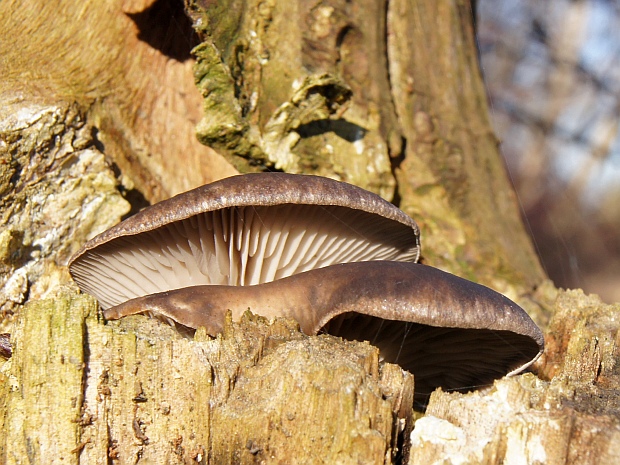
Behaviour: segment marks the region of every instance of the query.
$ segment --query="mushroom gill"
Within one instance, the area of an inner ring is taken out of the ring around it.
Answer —
[[[96,296],[104,309],[136,297],[188,286],[214,284],[243,286],[268,282],[298,273],[339,263],[374,260],[416,261],[419,254],[419,232],[416,223],[396,207],[374,194],[352,185],[316,176],[293,175],[281,173],[259,173],[230,177],[187,192],[147,208],[86,243],[70,261],[70,272],[82,290]]]

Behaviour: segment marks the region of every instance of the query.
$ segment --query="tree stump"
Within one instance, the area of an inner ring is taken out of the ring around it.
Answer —
[[[460,2],[382,0],[305,2],[264,1],[186,2],[187,17],[178,2],[96,2],[8,0],[0,3],[0,310],[0,333],[10,332],[14,355],[0,366],[0,460],[4,463],[364,463],[617,463],[619,456],[618,308],[577,291],[559,291],[546,281],[520,220],[489,123],[483,84],[478,73],[470,6]],[[244,170],[275,169],[321,174],[359,184],[396,203],[421,224],[424,262],[494,287],[520,303],[546,330],[547,349],[532,373],[501,380],[468,393],[436,391],[425,410],[411,414],[414,380],[398,367],[381,362],[374,347],[325,336],[306,337],[288,320],[267,321],[247,313],[240,322],[229,321],[223,334],[212,340],[199,330],[193,339],[143,316],[104,325],[93,298],[79,295],[64,266],[68,257],[88,239],[147,204],[235,172],[232,164]]]

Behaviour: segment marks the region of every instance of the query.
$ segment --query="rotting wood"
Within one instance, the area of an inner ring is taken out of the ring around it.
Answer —
[[[0,377],[0,423],[3,433],[0,443],[0,461],[14,464],[26,457],[37,463],[105,463],[111,457],[123,463],[184,463],[194,460],[200,463],[254,463],[259,459],[271,463],[335,463],[391,463],[397,452],[398,436],[404,426],[411,424],[413,377],[394,366],[379,366],[378,350],[366,343],[345,342],[330,336],[308,337],[299,332],[296,322],[280,319],[272,323],[247,313],[238,324],[229,320],[222,336],[212,340],[199,331],[195,340],[182,337],[172,328],[144,317],[132,317],[108,326],[98,319],[96,303],[91,297],[66,294],[55,300],[37,302],[26,306],[19,319],[13,357],[3,365]]]
[[[107,460],[182,463],[202,458],[202,463],[334,463],[393,463],[396,445],[405,450],[412,425],[411,465],[439,460],[466,463],[500,464],[520,459],[521,463],[575,464],[614,464],[620,456],[620,386],[618,318],[620,306],[603,304],[596,298],[577,291],[557,291],[554,311],[547,340],[552,341],[534,373],[507,378],[468,394],[435,391],[424,414],[418,413],[415,425],[410,422],[413,378],[395,366],[378,363],[378,352],[368,344],[345,342],[329,336],[304,337],[293,321],[279,320],[267,325],[265,319],[247,313],[239,323],[228,322],[222,336],[212,339],[199,330],[193,341],[158,321],[136,316],[106,326],[98,319],[95,302],[89,297],[66,294],[26,306],[14,336],[14,355],[0,369],[0,460],[13,464],[26,457],[45,463],[103,463]],[[397,435],[405,428],[404,445]]]

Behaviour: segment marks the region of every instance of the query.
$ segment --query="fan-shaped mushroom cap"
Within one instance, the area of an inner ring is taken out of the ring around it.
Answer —
[[[314,334],[323,331],[352,340],[366,340],[377,346],[386,360],[400,365],[414,374],[417,398],[421,399],[439,385],[445,389],[471,389],[491,383],[494,379],[523,370],[541,355],[544,343],[541,331],[522,309],[504,296],[488,288],[422,264],[375,261],[371,262],[340,264],[298,274],[269,283],[247,287],[229,286],[196,286],[139,298],[105,311],[106,318],[116,318],[135,313],[148,313],[194,328],[204,326],[210,334],[221,332],[226,311],[231,310],[236,319],[248,308],[265,316],[290,316],[296,319],[305,333]]]
[[[276,173],[259,173],[231,177],[187,192],[149,207],[89,241],[70,261],[70,271],[80,288],[96,297],[104,309],[136,297],[194,285],[249,285],[263,283],[313,269],[339,263],[373,260],[417,261],[419,253],[419,231],[415,222],[396,207],[374,194],[352,185],[322,177]]]

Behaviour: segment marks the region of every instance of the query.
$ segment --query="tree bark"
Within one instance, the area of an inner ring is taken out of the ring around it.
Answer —
[[[85,2],[0,2],[0,200],[3,223],[0,227],[1,333],[10,331],[14,354],[0,369],[0,460],[4,463],[194,463],[616,463],[620,433],[617,306],[608,306],[577,291],[559,291],[546,281],[521,223],[489,123],[484,90],[477,65],[470,8],[466,2],[374,0],[186,2],[189,22],[178,2]],[[223,335],[212,340],[199,331],[192,340],[157,322],[139,316],[104,325],[93,298],[79,295],[63,264],[83,242],[144,205],[238,171],[273,169],[323,175],[358,184],[398,204],[421,224],[424,261],[499,289],[521,303],[546,330],[547,349],[531,374],[504,379],[468,394],[434,392],[425,413],[412,414],[414,379],[399,367],[379,362],[377,350],[366,343],[351,343],[327,336],[305,337],[290,320],[269,323],[247,313],[241,322],[228,321]],[[195,64],[188,53],[195,44]]]
[[[420,222],[423,232],[423,256],[428,262],[503,290],[516,285],[519,292],[537,286],[544,275],[524,230],[488,118],[486,95],[479,72],[470,8],[466,2],[359,0],[294,1],[290,2],[248,0],[214,4],[188,1],[189,9],[203,41],[197,49],[196,79],[205,99],[205,116],[198,126],[198,138],[222,152],[241,170],[273,168],[291,172],[319,174],[351,182],[373,191],[394,202]]]

